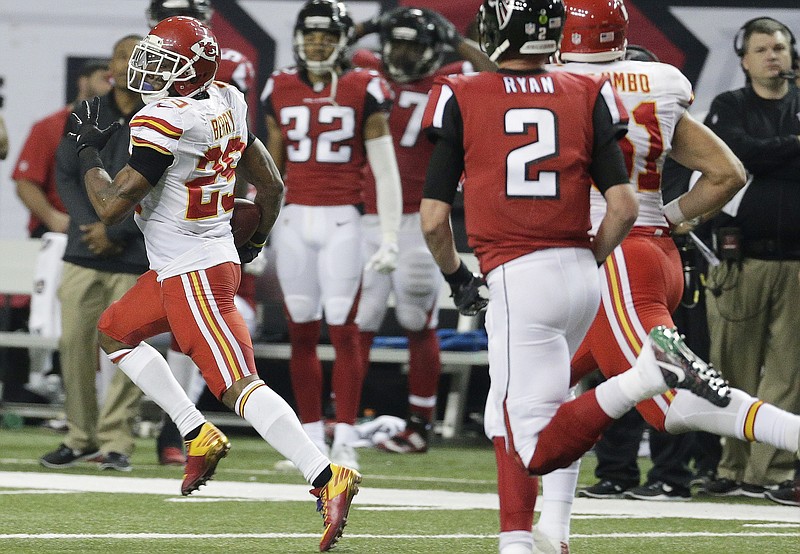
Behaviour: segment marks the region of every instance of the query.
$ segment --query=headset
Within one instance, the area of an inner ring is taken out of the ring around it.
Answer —
[[[752,25],[759,21],[771,21],[779,25],[784,32],[788,35],[790,44],[790,52],[792,67],[789,71],[781,72],[781,77],[790,80],[797,78],[797,72],[795,68],[798,66],[798,59],[800,55],[798,54],[796,38],[790,29],[783,23],[771,17],[763,16],[751,19],[744,23],[735,35],[733,44],[735,52],[740,59],[745,55],[745,38],[748,34]]]
[[[759,21],[771,21],[779,25],[789,37],[792,60],[793,62],[798,58],[797,43],[795,37],[789,28],[781,22],[771,17],[764,16],[751,19],[743,24],[734,37],[734,48],[736,55],[740,57],[744,56],[745,38],[753,24]]]

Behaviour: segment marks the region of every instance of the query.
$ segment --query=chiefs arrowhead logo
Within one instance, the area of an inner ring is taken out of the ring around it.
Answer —
[[[199,41],[191,46],[191,50],[198,56],[211,61],[213,61],[218,57],[219,48],[215,40],[210,38],[206,38],[200,41]]]

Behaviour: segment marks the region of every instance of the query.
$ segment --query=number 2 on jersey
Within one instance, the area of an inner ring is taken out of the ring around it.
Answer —
[[[536,128],[537,140],[513,150],[506,156],[506,196],[511,197],[520,197],[545,199],[558,197],[558,171],[539,171],[537,179],[528,179],[532,165],[556,155],[558,148],[557,124],[553,113],[549,110],[538,108],[509,109],[505,114],[504,129],[507,135],[529,134],[532,126]]]

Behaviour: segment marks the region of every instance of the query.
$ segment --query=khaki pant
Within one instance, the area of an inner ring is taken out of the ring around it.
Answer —
[[[134,274],[105,272],[65,263],[59,296],[62,306],[62,333],[59,347],[65,394],[65,409],[68,427],[68,431],[64,444],[72,449],[81,450],[100,449],[102,453],[115,452],[130,455],[134,450],[133,425],[142,393],[122,371],[117,370],[109,386],[102,410],[98,409],[95,381],[100,355],[104,355],[99,351],[97,325],[102,312],[134,285],[139,275]]]
[[[797,306],[800,295],[800,261],[769,261],[746,258],[741,265],[724,263],[716,268],[710,268],[706,294],[710,341],[710,360],[735,387],[789,412],[800,413],[800,311]],[[767,445],[725,438],[718,473],[720,477],[761,485],[775,484],[794,477],[795,453],[779,450]]]

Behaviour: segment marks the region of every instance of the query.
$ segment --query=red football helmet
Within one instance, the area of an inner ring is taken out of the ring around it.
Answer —
[[[177,16],[168,18],[158,23],[150,32],[135,48],[128,63],[128,89],[141,93],[145,102],[152,102],[170,96],[192,97],[205,90],[213,81],[219,65],[220,51],[216,38],[207,26],[198,20],[190,17]]]
[[[609,61],[624,58],[627,41],[626,36],[628,20],[628,13],[622,0],[569,0],[566,5],[567,11],[559,57],[565,61],[588,62],[598,62]]]

